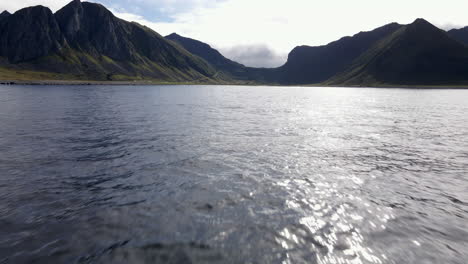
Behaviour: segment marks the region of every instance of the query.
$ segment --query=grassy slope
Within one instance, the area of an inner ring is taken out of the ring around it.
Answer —
[[[206,66],[212,75],[206,76],[190,67],[181,70],[173,67],[166,67],[152,61],[147,58],[142,57],[139,63],[125,62],[119,62],[105,56],[96,57],[89,54],[70,49],[66,49],[57,54],[55,54],[32,61],[15,64],[8,63],[7,58],[0,58],[0,80],[83,80],[106,81],[121,81],[146,80],[158,82],[205,82],[210,83],[219,81],[216,77],[216,71],[206,64]],[[201,64],[206,63],[192,55],[188,54],[193,60]]]
[[[442,87],[448,85],[455,86],[462,86],[468,84],[468,50],[465,46],[450,38],[443,32],[424,21],[420,20],[412,24],[400,29],[374,46],[356,60],[345,72],[338,74],[323,84],[326,85],[365,86],[393,86]]]

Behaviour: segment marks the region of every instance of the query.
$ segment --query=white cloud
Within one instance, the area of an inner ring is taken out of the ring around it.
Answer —
[[[40,5],[42,5],[50,8],[54,12],[58,10],[70,2],[72,1],[70,0],[20,0],[22,1],[16,0],[1,0],[0,5],[0,10],[6,10],[12,13],[16,12],[16,11],[25,7]]]
[[[278,54],[286,54],[297,45],[323,45],[347,35],[353,35],[361,31],[371,30],[377,27],[393,22],[398,22],[404,24],[410,23],[417,18],[422,17],[443,28],[448,28],[454,25],[468,25],[468,17],[465,12],[468,8],[468,1],[462,0],[433,1],[421,0],[400,0],[386,1],[364,0],[347,1],[341,0],[288,0],[227,0],[208,7],[202,5],[187,11],[175,12],[172,17],[174,21],[170,23],[150,23],[140,20],[141,23],[145,23],[163,35],[174,32],[212,44],[225,52],[237,46],[253,46],[263,45],[273,50]],[[287,59],[283,55],[283,62]]]
[[[269,47],[263,44],[259,44],[257,45],[241,45],[225,48],[227,47],[223,47],[217,48],[224,56],[232,60],[251,67],[266,67],[271,68],[278,67],[284,64],[287,57],[287,53],[280,54],[275,51]]]

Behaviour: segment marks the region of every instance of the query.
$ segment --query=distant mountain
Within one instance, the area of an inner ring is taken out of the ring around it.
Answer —
[[[174,33],[165,37],[165,38],[177,43],[193,54],[198,56],[204,59],[212,65],[219,69],[224,70],[228,72],[243,72],[246,67],[241,64],[228,59],[223,56],[220,52],[213,48],[209,45],[200,41],[189,38],[184,37]]]
[[[305,46],[296,47],[289,55],[286,64],[280,68],[279,82],[287,84],[311,84],[323,82],[338,73],[345,70],[352,62],[378,41],[394,32],[402,27],[401,25],[394,23],[376,29],[369,32],[362,32],[350,37],[345,37],[328,45],[315,47]]]
[[[468,84],[468,47],[450,37],[443,31],[422,19],[418,19],[413,23],[401,28],[379,42],[363,54],[344,72],[330,79],[326,84],[343,85],[420,85]]]
[[[8,11],[2,11],[4,12],[0,13],[0,21],[7,17],[11,15]]]
[[[40,6],[26,8],[18,11],[12,15],[5,14],[0,25],[0,56],[7,59],[0,59],[0,66],[8,70],[49,72],[52,78],[58,73],[60,78],[71,78],[101,80],[142,79],[149,79],[167,81],[201,81],[210,82],[217,71],[205,61],[167,40],[149,28],[122,20],[116,17],[102,5],[75,0],[54,14],[48,8]]]
[[[453,38],[465,44],[466,45],[468,45],[468,27],[463,27],[465,28],[457,29],[453,29],[447,32],[448,35]]]
[[[207,44],[198,40],[193,39],[181,36],[175,33],[172,34],[165,37],[172,41],[173,41],[180,45],[188,51],[202,58],[212,65],[216,69],[235,80],[255,82],[271,83],[274,82],[274,74],[278,69],[264,69],[248,67],[224,57],[221,53]]]
[[[323,46],[299,46],[292,50],[285,65],[273,69],[248,67],[227,58],[206,43],[174,34],[164,37],[152,30],[135,22],[128,22],[116,17],[102,5],[74,0],[54,14],[50,9],[42,6],[27,7],[11,14],[6,11],[0,14],[0,80],[50,80],[147,81],[207,83],[230,84],[339,85],[468,85],[468,27],[444,32],[421,18],[409,25],[389,24],[368,32],[362,32],[350,37],[346,37]]]

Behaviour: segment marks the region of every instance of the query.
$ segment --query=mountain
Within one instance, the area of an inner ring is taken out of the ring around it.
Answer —
[[[2,11],[4,12],[0,13],[0,21],[1,21],[5,18],[11,15],[8,11]]]
[[[235,80],[262,83],[270,83],[274,82],[274,75],[277,69],[267,69],[247,67],[239,63],[233,61],[225,57],[218,51],[207,44],[198,40],[193,39],[181,36],[175,33],[172,34],[165,37],[165,38],[174,42],[180,45],[188,51],[210,63],[216,69]]]
[[[463,27],[465,28],[457,29],[453,29],[447,32],[448,35],[453,38],[466,45],[468,45],[468,27]]]
[[[43,72],[48,77],[100,80],[131,80],[146,79],[162,81],[201,81],[208,82],[213,81],[216,71],[209,63],[167,40],[152,30],[139,24],[125,21],[116,17],[102,5],[74,0],[55,14],[45,7],[39,6],[26,8],[18,11],[12,15],[4,16],[0,25],[0,66],[4,72],[12,71],[19,72]]]
[[[279,82],[285,84],[311,84],[323,82],[338,73],[345,70],[352,62],[378,41],[394,32],[402,27],[401,25],[394,23],[376,29],[369,32],[362,32],[350,37],[345,37],[328,45],[315,47],[305,46],[296,47],[289,55],[286,64],[280,68]]]
[[[421,18],[409,25],[389,24],[371,31],[340,39],[323,46],[300,46],[293,49],[284,65],[273,69],[248,67],[227,58],[206,43],[174,34],[164,37],[147,27],[115,17],[110,11],[100,4],[74,0],[55,13],[43,6],[28,7],[11,14],[6,11],[0,14],[0,80],[76,80],[178,82],[230,84],[266,84],[299,85],[310,84],[335,85],[468,85],[468,27],[444,32]]]
[[[60,31],[59,25],[55,19],[53,14],[48,8],[40,6],[36,6],[20,10],[12,15],[4,17],[0,30],[0,56],[8,57],[9,62],[16,63],[41,57],[60,50],[65,46],[65,40]]]
[[[228,59],[223,56],[220,52],[213,48],[209,45],[200,41],[189,38],[184,37],[174,33],[165,37],[167,39],[173,41],[177,43],[193,54],[198,56],[204,59],[212,65],[218,69],[233,73],[238,72],[244,72],[246,67],[241,64]]]
[[[413,23],[401,28],[379,42],[363,54],[344,72],[337,75],[325,83],[339,85],[448,85],[468,84],[468,48],[463,44],[453,39],[443,31],[422,19],[418,19]]]

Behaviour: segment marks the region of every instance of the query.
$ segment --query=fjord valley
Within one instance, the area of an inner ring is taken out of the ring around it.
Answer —
[[[136,81],[156,83],[253,84],[295,85],[368,86],[413,85],[468,85],[468,50],[467,43],[468,29],[456,29],[445,32],[421,18],[408,25],[392,23],[370,31],[343,38],[323,46],[299,46],[291,51],[285,64],[277,68],[258,68],[248,67],[227,58],[207,44],[200,41],[181,36],[175,33],[164,37],[148,27],[118,18],[102,5],[75,0],[55,13],[43,6],[28,7],[11,14],[5,11],[0,15],[0,80],[13,80],[114,81]]]
[[[279,1],[263,0],[92,0],[100,3],[63,0],[46,1],[50,6],[27,6],[42,0],[12,1],[0,1],[0,27],[0,264],[375,264],[466,264],[468,259],[468,91],[468,45],[468,28],[450,29],[440,21],[456,25],[468,24],[466,0],[450,5],[446,2],[424,1],[391,0],[316,1],[310,0]]]

